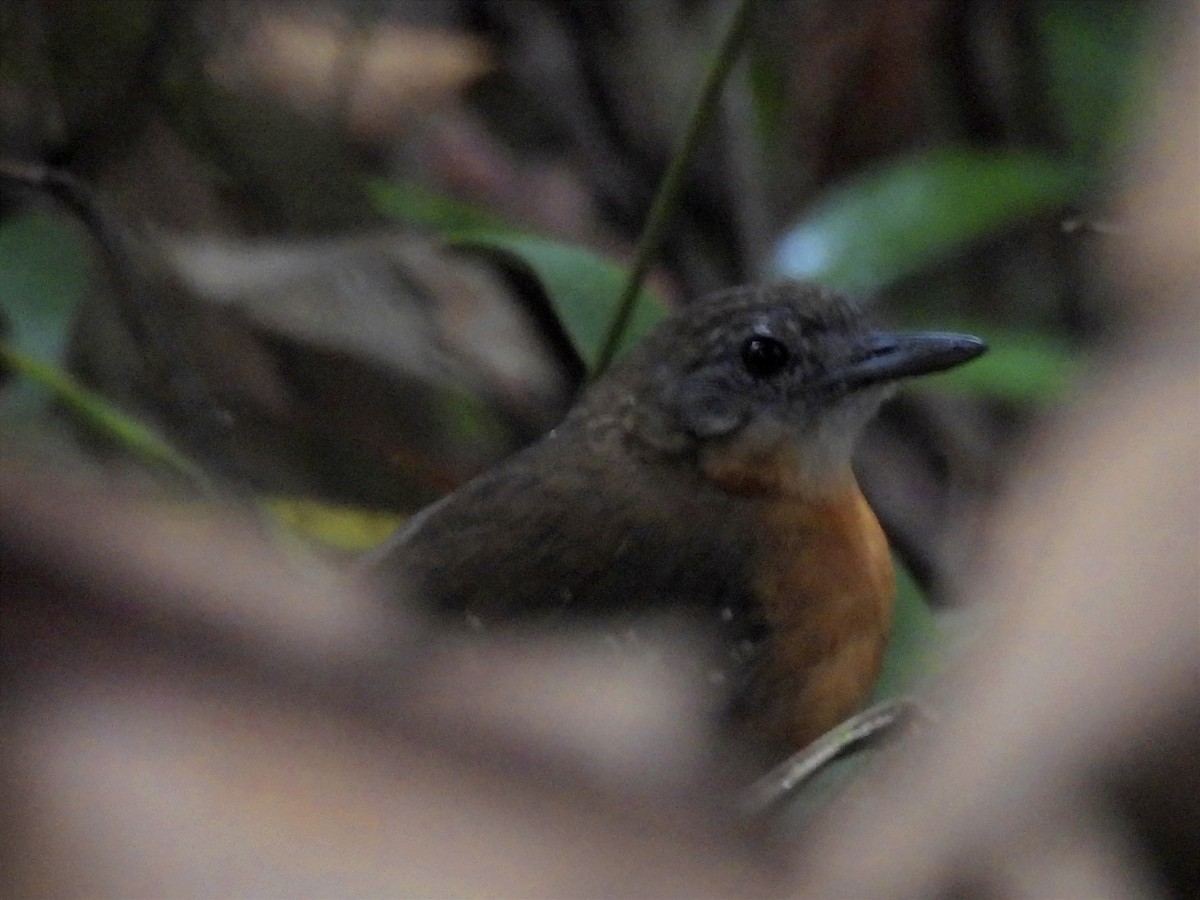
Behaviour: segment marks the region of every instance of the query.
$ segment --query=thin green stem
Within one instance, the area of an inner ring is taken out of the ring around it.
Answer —
[[[592,377],[598,377],[610,364],[621,344],[647,273],[660,248],[668,224],[675,210],[684,182],[684,175],[693,158],[706,127],[715,115],[720,92],[734,63],[738,57],[748,31],[751,11],[756,0],[742,0],[734,14],[680,146],[671,161],[650,209],[629,275],[617,304],[617,309],[602,346]]]
[[[55,398],[93,428],[146,459],[160,464],[189,480],[193,484],[206,490],[212,490],[209,478],[197,464],[170,445],[144,424],[133,418],[53,365],[21,352],[0,339],[0,365],[28,378],[48,389]]]

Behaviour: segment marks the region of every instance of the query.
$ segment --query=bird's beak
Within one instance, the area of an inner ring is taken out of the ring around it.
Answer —
[[[987,345],[980,339],[969,335],[937,332],[902,334],[875,332],[870,334],[861,346],[858,357],[829,372],[826,381],[827,386],[851,390],[946,370],[972,360],[986,351]]]

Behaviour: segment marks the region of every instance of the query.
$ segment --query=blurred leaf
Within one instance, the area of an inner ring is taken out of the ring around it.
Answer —
[[[86,243],[77,230],[61,219],[41,214],[17,216],[0,228],[0,306],[12,324],[11,342],[25,352],[43,360],[56,360],[61,357],[74,312],[87,287],[89,256]]]
[[[369,179],[366,184],[367,193],[377,211],[391,218],[405,223],[447,231],[473,229],[501,229],[505,223],[497,216],[485,209],[447,197],[415,184],[404,184],[382,179]]]
[[[979,238],[1032,215],[1051,211],[1067,202],[1081,185],[1079,170],[1048,158],[1030,154],[981,152],[945,149],[891,163],[859,176],[827,196],[778,242],[772,269],[777,276],[817,281],[852,292],[867,292],[913,274]]]
[[[62,357],[75,311],[88,285],[89,252],[85,238],[65,219],[42,214],[14,216],[0,228],[0,318],[8,329],[4,336],[11,346],[36,359],[55,362]],[[34,423],[44,415],[47,392],[28,378],[4,383],[0,408],[5,424]]]
[[[1146,3],[1116,0],[1100,3],[1071,3],[1060,0],[1039,0],[1033,7],[1035,24],[1041,41],[1045,59],[1048,98],[1055,108],[1060,125],[1069,137],[1074,155],[1082,160],[1094,158],[1112,147],[1127,112],[1140,76],[1138,61],[1149,17]]]
[[[870,703],[901,696],[912,688],[915,682],[935,671],[942,660],[940,633],[936,619],[919,588],[903,564],[897,558],[895,562],[897,595],[895,601],[893,626],[882,671],[874,689]]]
[[[80,384],[70,375],[56,366],[20,352],[4,341],[0,341],[0,364],[46,388],[59,402],[100,433],[147,460],[161,464],[199,486],[207,485],[207,478],[197,465],[158,436],[153,430],[113,405],[106,399]]]
[[[337,506],[310,499],[275,497],[264,500],[263,505],[277,520],[302,537],[336,549],[358,553],[367,551],[383,542],[404,519],[402,515],[348,506]]]
[[[449,238],[453,244],[498,252],[514,260],[535,275],[543,286],[560,320],[589,371],[595,366],[626,277],[621,267],[588,250],[533,235],[496,230],[475,230],[456,233]],[[666,315],[666,306],[650,290],[643,289],[639,294],[636,308],[620,348],[626,350]]]
[[[442,230],[451,245],[496,253],[529,272],[541,283],[556,313],[588,370],[593,370],[626,278],[624,269],[589,250],[508,228],[488,211],[435,194],[420,187],[376,179],[368,181],[367,189],[377,210],[393,219]],[[626,349],[667,314],[665,306],[652,292],[643,289],[620,349]]]
[[[1082,360],[1066,343],[1041,333],[999,329],[989,326],[976,332],[986,334],[989,352],[968,365],[922,379],[922,383],[975,396],[984,396],[1014,402],[1045,401],[1059,397],[1068,391],[1081,367]]]

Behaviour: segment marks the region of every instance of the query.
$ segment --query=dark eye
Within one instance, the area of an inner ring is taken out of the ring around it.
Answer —
[[[764,336],[755,336],[746,340],[742,347],[741,356],[747,370],[754,378],[768,378],[778,373],[786,367],[790,358],[790,353],[785,344],[773,338]]]

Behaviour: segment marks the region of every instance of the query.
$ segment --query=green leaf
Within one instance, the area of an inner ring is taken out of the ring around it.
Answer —
[[[590,372],[595,365],[626,276],[622,268],[598,255],[581,248],[533,235],[497,230],[474,230],[452,234],[449,239],[453,244],[500,253],[524,267],[540,281],[582,360]],[[648,290],[639,291],[637,304],[620,349],[625,350],[666,315],[666,305]]]
[[[263,508],[294,534],[317,544],[339,550],[361,553],[379,545],[391,535],[404,519],[401,514],[327,503],[308,497],[278,497],[266,497],[262,502]]]
[[[1067,343],[1040,333],[988,327],[979,329],[965,328],[969,332],[986,334],[989,347],[988,353],[965,366],[922,379],[921,383],[966,394],[1023,403],[1034,401],[1043,402],[1059,398],[1068,392],[1082,366],[1082,359]]]
[[[366,184],[367,194],[376,209],[384,215],[401,222],[444,231],[475,229],[499,229],[504,227],[504,222],[488,210],[452,199],[415,184],[406,184],[384,179],[369,179]]]
[[[500,219],[487,211],[436,194],[416,186],[375,179],[366,184],[375,209],[393,219],[440,230],[452,245],[501,255],[510,264],[520,266],[542,285],[557,315],[589,372],[594,369],[626,277],[625,269],[598,255],[579,247],[506,227]],[[624,350],[667,314],[664,304],[649,290],[641,290],[631,322],[620,348]]]
[[[1100,3],[1071,3],[1060,0],[1040,0],[1032,5],[1034,21],[1044,55],[1047,99],[1055,109],[1057,123],[1070,141],[1072,153],[1079,159],[1095,159],[1113,147],[1142,80],[1138,60],[1144,48],[1150,8],[1145,3],[1116,0]]]
[[[17,216],[0,228],[0,308],[12,323],[10,341],[25,352],[45,360],[55,360],[61,357],[73,316],[87,286],[89,257],[85,241],[77,230],[61,219],[41,214]]]
[[[981,237],[1035,214],[1050,212],[1066,203],[1082,185],[1078,169],[1045,157],[1022,153],[991,153],[954,149],[943,149],[891,163],[861,175],[831,193],[779,240],[772,266],[777,276],[816,281],[856,293],[866,293],[915,273]]]

